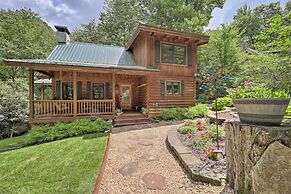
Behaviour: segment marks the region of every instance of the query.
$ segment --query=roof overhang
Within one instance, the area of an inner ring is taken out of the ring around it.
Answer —
[[[161,70],[154,68],[148,68],[140,66],[121,66],[106,64],[98,64],[98,66],[92,66],[95,64],[87,63],[80,63],[80,64],[76,62],[66,62],[43,60],[23,60],[11,59],[7,59],[3,61],[6,66],[11,66],[26,67],[40,71],[70,71],[91,72],[96,72],[111,73],[113,72],[118,73],[122,73],[126,74],[128,71],[128,74],[139,74],[141,75],[152,72],[158,72]]]
[[[185,32],[170,29],[153,26],[145,24],[139,23],[139,24],[136,30],[131,37],[127,44],[126,49],[130,49],[140,34],[144,33],[148,33],[151,36],[158,36],[162,38],[169,38],[173,40],[183,41],[185,42],[194,43],[198,45],[199,46],[200,45],[207,44],[209,40],[209,36],[207,36],[195,33]]]

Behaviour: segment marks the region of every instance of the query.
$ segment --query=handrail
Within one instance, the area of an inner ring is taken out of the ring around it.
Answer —
[[[34,117],[39,117],[60,116],[74,116],[74,100],[34,100],[33,103],[33,113]],[[99,100],[90,100],[84,99],[86,100],[77,100],[77,116],[86,115],[96,115],[113,114],[113,100],[111,99]]]

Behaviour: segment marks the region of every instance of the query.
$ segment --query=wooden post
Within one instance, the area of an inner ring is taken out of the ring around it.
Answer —
[[[62,95],[63,96],[62,94],[62,89],[63,91],[62,86],[63,88],[62,83],[62,71],[58,72],[60,73],[59,77],[60,76],[59,78],[60,82],[60,99],[63,99]]]
[[[44,85],[41,85],[41,92],[40,90],[41,96],[41,100],[44,100]]]
[[[29,69],[29,107],[30,111],[29,114],[29,118],[33,118],[34,116],[34,101],[33,103],[34,99],[34,71],[33,69]]]
[[[77,117],[77,73],[75,70],[73,73],[73,101],[74,113],[74,117]]]
[[[115,113],[116,102],[115,95],[115,81],[116,83],[115,76],[115,71],[112,75],[112,101],[113,99],[112,106],[113,111],[112,109],[113,115],[114,117]]]

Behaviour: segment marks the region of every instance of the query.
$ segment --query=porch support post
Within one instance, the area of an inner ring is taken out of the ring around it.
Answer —
[[[116,104],[115,93],[115,81],[116,83],[115,76],[115,71],[112,75],[112,101],[113,99],[112,106],[113,111],[112,109],[113,115],[114,117],[115,113]]]
[[[74,117],[77,117],[77,73],[75,70],[73,73],[73,101],[74,113]]]
[[[45,86],[43,85],[41,85],[41,100],[44,100],[44,92]]]
[[[33,103],[34,97],[34,70],[30,68],[29,71],[29,111],[30,109],[29,114],[29,118],[31,118],[31,120],[34,116],[34,101]]]

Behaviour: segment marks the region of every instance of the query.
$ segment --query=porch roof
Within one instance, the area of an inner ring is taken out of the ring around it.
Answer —
[[[128,51],[123,47],[114,46],[108,45],[102,45],[90,43],[71,42],[66,44],[58,44],[50,54],[47,59],[9,59],[4,62],[11,63],[21,63],[19,66],[22,64],[25,66],[25,63],[30,64],[44,64],[57,65],[78,66],[85,67],[108,68],[116,68],[132,70],[143,70],[158,71],[158,68],[140,66],[136,64],[132,51]]]

